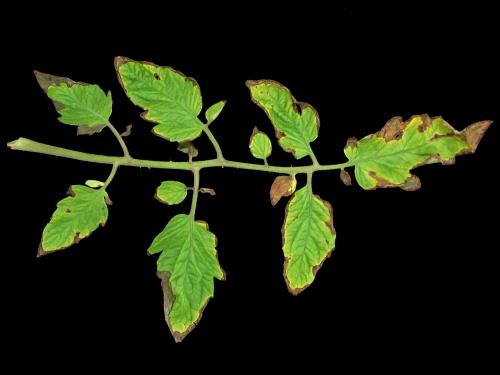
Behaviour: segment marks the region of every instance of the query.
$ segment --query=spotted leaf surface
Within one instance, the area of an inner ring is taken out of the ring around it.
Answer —
[[[181,341],[195,326],[201,317],[203,310],[210,299],[214,294],[214,278],[221,280],[224,279],[224,273],[218,262],[216,247],[216,236],[208,230],[208,226],[205,222],[195,221],[188,215],[180,214],[172,218],[163,231],[156,237],[148,250],[148,254],[161,253],[157,263],[157,267],[162,283],[164,294],[164,305],[166,321],[176,341]]]
[[[319,122],[319,117],[317,112],[311,105],[301,102],[297,102],[288,89],[277,82],[269,80],[261,80],[257,81],[247,81],[247,86],[250,90],[252,99],[260,108],[264,110],[274,126],[279,143],[285,151],[292,152],[294,156],[298,159],[310,154],[310,142],[314,141],[318,136]]]
[[[411,174],[411,170],[419,166],[432,163],[453,164],[456,156],[475,152],[482,137],[490,125],[491,121],[483,121],[475,123],[459,132],[440,117],[431,118],[426,115],[412,116],[408,121],[404,122],[399,116],[392,119],[378,132],[370,135],[358,141],[352,138],[348,140],[344,152],[347,157],[355,166],[355,179],[363,189],[373,189],[381,187],[400,187],[406,190],[415,190],[420,188],[420,181],[417,176]]]
[[[147,62],[138,62],[122,57],[116,57],[115,65],[119,79],[127,95],[133,103],[144,109],[143,118],[157,124],[153,129],[153,133],[168,140],[180,142],[197,138],[201,133],[204,125],[198,118],[202,108],[202,99],[199,86],[196,81],[169,67],[163,67]]]
[[[336,236],[333,221],[331,205],[318,196],[313,194],[309,186],[305,186],[297,191],[292,197],[287,206],[285,222],[282,229],[283,241],[283,250],[285,258],[284,275],[289,291],[293,294],[297,294],[310,285],[314,280],[316,273],[324,261],[334,249]]]
[[[112,112],[112,101],[111,92],[106,93],[97,85],[75,82],[68,78],[56,76],[36,71],[35,75],[39,84],[53,102],[56,109],[60,115],[59,121],[68,125],[82,126],[79,130],[79,134],[91,134],[100,131],[107,123]]]
[[[88,237],[99,225],[104,226],[108,217],[108,211],[107,204],[110,203],[106,192],[102,189],[93,189],[89,187],[81,185],[72,185],[69,191],[70,196],[58,202],[57,207],[49,222],[43,231],[42,238],[39,249],[39,255],[45,255],[45,254],[66,248],[86,237]]]

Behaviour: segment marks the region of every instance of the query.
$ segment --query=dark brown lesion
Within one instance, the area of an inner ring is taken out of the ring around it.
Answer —
[[[369,171],[368,174],[371,177],[376,181],[376,186],[372,189],[379,188],[387,188],[398,187],[406,191],[415,191],[421,188],[421,184],[420,180],[416,175],[412,175],[406,179],[403,183],[399,184],[395,184],[377,175],[376,171]]]
[[[342,168],[340,171],[340,178],[343,183],[347,186],[351,186],[352,184],[351,176],[350,175],[346,170]]]
[[[215,196],[216,194],[215,190],[211,188],[210,188],[203,187],[199,189],[200,194],[201,193],[205,193],[208,194],[212,196]]]
[[[76,82],[68,78],[49,74],[34,70],[34,73],[38,83],[44,92],[48,95],[48,88],[52,86],[58,86],[64,83],[69,86],[73,86]]]
[[[82,125],[78,126],[77,131],[77,135],[92,135],[98,133],[100,133],[106,126],[106,124],[102,124],[100,125],[92,126]]]
[[[300,288],[292,288],[288,279],[286,271],[288,267],[290,261],[290,257],[285,257],[283,269],[283,276],[288,290],[291,294],[295,296],[299,294],[310,286],[312,284],[308,284]],[[336,231],[333,224],[333,212],[332,205],[328,201],[324,200],[318,195],[314,195],[314,198],[320,200],[322,204],[324,204],[327,209],[329,213],[328,218],[324,223],[326,225],[333,235],[336,235]],[[312,267],[313,279],[314,280],[317,273],[320,269],[326,260],[330,257],[332,253],[335,249],[334,245],[325,255],[319,264]],[[292,198],[288,203],[285,210],[285,219],[283,223],[281,231],[282,233],[282,242],[284,246],[285,240],[285,235],[286,231],[285,227],[289,210],[290,202],[294,199]]]
[[[459,133],[464,137],[466,142],[468,143],[469,147],[468,153],[474,153],[476,150],[482,138],[488,129],[491,125],[493,121],[487,120],[474,123],[468,126]]]
[[[46,251],[43,247],[43,238],[40,242],[37,253],[37,258],[40,257],[57,252],[68,248],[75,244],[77,244],[85,237],[80,237],[80,232],[77,232],[74,237],[73,242],[66,246],[56,249],[50,251]]]
[[[419,132],[423,132],[432,125],[432,120],[428,114],[424,114],[420,115],[422,122],[417,128],[417,129]]]
[[[375,133],[376,136],[381,137],[387,142],[394,140],[399,140],[402,136],[407,124],[403,121],[401,116],[396,116],[388,120],[384,126],[379,132]]]
[[[419,178],[417,177],[419,176],[411,175],[401,186],[401,188],[406,191],[415,191],[420,189],[421,187],[421,183]]]
[[[354,137],[350,137],[349,139],[348,137],[345,148],[350,148],[354,149],[358,146],[357,145],[358,140]]]
[[[377,175],[378,174],[374,171],[369,171],[368,174],[371,177],[376,181],[376,187],[380,187],[383,188],[387,187],[391,187],[396,186],[389,181]]]
[[[197,325],[201,319],[203,315],[204,310],[213,296],[209,296],[199,310],[198,317],[185,331],[180,332],[173,329],[170,323],[169,318],[169,314],[175,301],[175,296],[173,293],[170,281],[171,274],[167,271],[157,271],[157,276],[161,281],[161,285],[163,293],[164,305],[164,310],[165,320],[170,331],[176,343],[181,342]],[[225,274],[223,270],[223,276],[222,280],[225,280]]]

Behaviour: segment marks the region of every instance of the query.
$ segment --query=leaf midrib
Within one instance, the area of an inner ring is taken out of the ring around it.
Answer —
[[[101,114],[90,109],[90,108],[78,105],[77,105],[74,107],[81,109],[90,113],[101,119],[102,119],[103,123],[101,124],[89,125],[85,125],[90,127],[102,125],[107,123],[109,119],[109,118],[107,119],[101,115]],[[79,104],[78,101],[77,103]],[[107,99],[107,96],[106,97]]]
[[[304,126],[293,126],[298,123],[297,122],[292,120],[294,119],[290,119],[289,123],[290,123],[292,129],[297,129],[300,136],[301,137],[304,144],[305,155],[304,156],[309,154],[310,152],[310,142],[307,137],[304,131]],[[303,114],[301,113],[297,113],[299,120],[300,124],[303,125],[302,118],[303,120]],[[285,137],[289,136],[283,128],[283,130],[285,133]],[[292,114],[295,113],[292,107]],[[314,123],[313,126],[315,126]]]
[[[312,215],[312,195],[308,190],[307,192],[307,206],[306,210],[308,211],[308,214],[306,218],[307,220],[307,224],[305,236],[306,240],[304,246],[301,246],[304,250],[296,255],[297,258],[301,258],[304,257],[307,252],[308,247],[307,244],[308,244],[308,240],[307,240],[310,236],[311,231]]]
[[[377,154],[377,157],[356,159],[356,158],[350,160],[355,164],[355,165],[378,160],[376,159],[381,159],[389,157],[400,154],[412,152],[412,151],[417,150],[426,146],[429,146],[429,143],[425,144],[424,144],[410,148],[403,149],[398,151],[386,154]]]

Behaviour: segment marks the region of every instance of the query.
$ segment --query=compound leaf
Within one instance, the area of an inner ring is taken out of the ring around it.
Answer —
[[[187,188],[185,184],[181,182],[177,181],[163,181],[157,189],[155,197],[161,202],[171,205],[178,204],[182,202],[185,198],[187,194]]]
[[[55,251],[64,249],[90,235],[99,225],[104,226],[108,217],[108,210],[107,205],[110,202],[106,192],[102,189],[96,190],[86,186],[80,185],[72,185],[69,191],[70,196],[58,202],[57,207],[46,227],[44,228],[38,254],[40,256]]]
[[[39,84],[53,102],[56,109],[60,115],[59,121],[65,124],[86,127],[79,130],[79,134],[92,134],[101,130],[107,123],[112,112],[112,102],[111,91],[106,95],[104,91],[97,85],[75,82],[68,78],[56,76],[35,71],[35,75]]]
[[[319,117],[315,109],[307,103],[297,102],[288,89],[277,82],[269,80],[259,80],[257,81],[247,81],[246,84],[250,90],[252,99],[260,108],[264,110],[274,126],[279,143],[285,151],[292,152],[297,160],[311,153],[310,142],[314,141],[318,136],[319,122]]]
[[[164,229],[154,240],[148,250],[149,254],[161,253],[157,263],[157,267],[162,283],[164,294],[164,305],[166,321],[170,330],[176,341],[181,341],[195,326],[201,317],[204,309],[209,300],[214,294],[214,277],[222,281],[225,276],[217,258],[216,243],[216,236],[208,230],[208,226],[205,222],[194,221],[190,215],[180,214],[172,218]]]
[[[292,197],[287,205],[285,221],[282,230],[284,257],[285,255],[284,275],[289,291],[293,294],[298,294],[313,282],[316,274],[324,261],[334,249],[336,234],[333,224],[332,210],[330,204],[311,192],[310,186],[305,186],[297,191]]]
[[[412,116],[408,121],[403,122],[401,117],[393,117],[379,132],[370,135],[359,141],[353,138],[349,139],[344,150],[345,155],[355,166],[355,176],[358,183],[363,189],[373,189],[381,187],[399,187],[405,190],[417,190],[420,186],[420,181],[417,176],[410,174],[412,169],[422,165],[434,163],[453,164],[456,156],[475,152],[482,137],[490,125],[492,121],[485,121],[474,123],[460,132],[456,130],[440,117],[431,118],[427,115]]]
[[[253,132],[250,139],[249,147],[252,154],[255,158],[262,159],[264,160],[268,158],[272,151],[272,145],[270,140],[268,136],[264,133],[260,131],[256,128],[254,128]]]
[[[181,73],[169,67],[163,67],[147,62],[138,62],[122,57],[116,57],[115,62],[116,70],[120,81],[127,95],[133,103],[147,111],[141,115],[145,119],[159,124],[153,127],[153,133],[168,140],[180,142],[197,138],[201,134],[204,124],[197,118],[202,108],[202,99],[199,86],[194,79],[186,77]]]
[[[212,123],[220,114],[225,106],[226,102],[225,100],[221,100],[208,108],[205,113],[205,116],[208,124]]]

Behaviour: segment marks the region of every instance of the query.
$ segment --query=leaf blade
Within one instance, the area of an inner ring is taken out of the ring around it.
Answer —
[[[329,257],[335,246],[336,234],[333,224],[332,205],[313,194],[308,185],[296,191],[288,203],[286,210],[286,215],[282,230],[283,240],[283,250],[285,258],[284,269],[284,277],[289,291],[293,294],[297,294],[309,286],[314,280],[317,272],[326,258]]]
[[[173,205],[181,203],[186,198],[187,194],[187,187],[183,182],[168,180],[170,181],[164,181],[160,184],[156,190],[155,198],[161,202],[169,205]]]
[[[112,101],[111,92],[105,93],[98,85],[75,82],[68,78],[56,76],[36,71],[35,75],[39,84],[46,94],[53,102],[56,109],[60,116],[58,120],[67,125],[92,127],[101,128],[93,132],[99,132],[104,125],[108,122],[112,112]],[[86,134],[93,133],[89,129]]]
[[[209,300],[214,294],[214,278],[221,280],[225,278],[224,272],[220,266],[217,258],[216,241],[215,235],[209,231],[206,223],[194,220],[188,215],[180,214],[173,217],[164,229],[153,241],[148,250],[149,254],[161,253],[157,263],[157,269],[161,275],[165,301],[165,316],[167,324],[176,341],[180,341],[191,332],[201,317],[204,309]]]
[[[147,62],[138,62],[122,57],[116,57],[115,64],[117,74],[124,91],[132,102],[145,110],[141,117],[147,120],[158,124],[152,129],[154,134],[171,141],[180,142],[197,138],[201,133],[204,126],[198,118],[202,108],[202,99],[200,89],[196,81],[169,67],[163,67]]]
[[[256,81],[247,81],[246,84],[250,91],[252,99],[266,114],[271,121],[276,131],[276,135],[279,143],[284,150],[288,152],[292,152],[296,159],[299,159],[310,154],[310,142],[314,141],[318,136],[319,123],[319,116],[315,109],[310,105],[306,103],[296,101],[289,90],[278,82],[269,80],[260,80]]]
[[[57,207],[49,222],[42,232],[42,239],[39,248],[39,256],[66,248],[86,237],[88,237],[99,225],[104,226],[108,217],[108,209],[107,207],[108,197],[105,191],[101,189],[97,190],[81,185],[72,185],[68,193],[71,195],[58,202]]]
[[[265,133],[260,131],[255,127],[251,136],[249,146],[251,153],[254,157],[259,159],[266,160],[270,155],[272,151],[272,146],[271,142],[269,138]]]
[[[358,141],[350,139],[344,150],[345,155],[355,166],[355,176],[358,183],[362,188],[368,190],[389,187],[399,187],[405,190],[417,190],[420,186],[420,182],[417,176],[410,174],[411,170],[419,166],[432,163],[453,164],[456,156],[474,152],[480,140],[490,125],[490,120],[476,123],[459,132],[440,117],[431,118],[426,115],[412,116],[408,121],[404,122],[399,116],[389,120],[381,130]]]
[[[205,117],[207,121],[207,125],[213,122],[219,116],[223,109],[226,104],[226,100],[222,100],[218,102],[209,107],[205,112]]]

